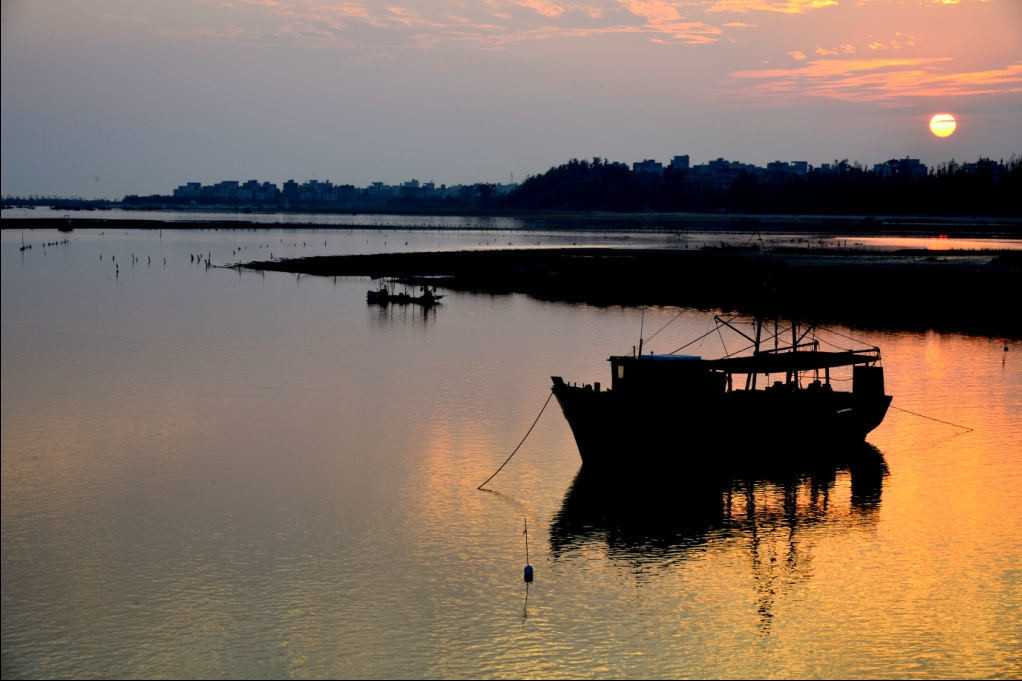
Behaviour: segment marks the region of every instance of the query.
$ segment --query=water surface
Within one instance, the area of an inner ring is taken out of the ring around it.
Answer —
[[[634,497],[585,477],[567,425],[552,403],[520,450],[484,492],[476,489],[518,444],[548,396],[551,374],[585,382],[608,379],[607,355],[630,351],[642,324],[648,333],[678,316],[646,349],[668,351],[711,328],[712,312],[661,307],[643,311],[541,302],[519,295],[497,296],[449,292],[438,309],[367,306],[364,293],[373,282],[220,269],[204,264],[332,252],[487,246],[481,231],[164,231],[26,233],[32,248],[22,251],[20,233],[2,233],[2,676],[60,678],[160,677],[531,677],[1018,677],[1022,672],[1022,394],[1022,342],[998,338],[835,328],[883,350],[887,384],[896,408],[868,439],[874,457],[863,463],[730,481],[724,490],[663,481]],[[525,518],[535,582],[523,583]],[[529,246],[537,236],[510,231],[499,239]],[[693,354],[720,352],[710,336]],[[558,234],[559,244],[601,238]]]

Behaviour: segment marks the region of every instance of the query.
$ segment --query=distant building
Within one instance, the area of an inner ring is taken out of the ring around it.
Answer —
[[[633,163],[632,170],[633,173],[641,175],[649,175],[662,176],[664,168],[662,164],[652,159],[646,159],[642,161]]]
[[[264,182],[256,189],[254,189],[254,194],[253,198],[258,201],[274,201],[278,199],[280,195],[280,191],[275,184],[268,182]]]
[[[237,181],[222,181],[212,186],[212,190],[213,197],[219,199],[234,200],[238,198],[239,182]]]
[[[176,198],[185,198],[192,199],[200,197],[202,193],[202,185],[198,182],[191,182],[180,186],[174,190],[173,195]]]
[[[504,196],[509,194],[517,189],[519,185],[516,183],[498,183],[494,185],[494,194],[498,196]]]
[[[793,162],[775,161],[768,164],[764,174],[767,182],[774,184],[783,184],[795,178],[805,178],[808,173],[808,162]]]
[[[674,156],[670,164],[671,170],[685,170],[689,169],[690,163],[689,155],[678,155]]]
[[[921,163],[919,159],[906,158],[902,159],[892,159],[882,163],[874,165],[873,170],[874,174],[882,179],[897,178],[902,178],[917,179],[925,177],[927,173],[927,169],[925,165]]]
[[[1003,166],[992,160],[987,158],[980,158],[977,162],[964,164],[964,168],[968,173],[973,174],[981,173],[990,175],[994,181],[999,181],[1001,172]]]
[[[313,202],[332,201],[336,199],[336,195],[332,183],[328,181],[320,181],[313,179],[307,181],[301,185],[298,190],[298,200],[305,202]]]
[[[718,158],[702,166],[696,166],[695,170],[717,190],[728,190],[732,185],[744,172],[758,176],[763,173],[763,169],[750,164],[743,164],[739,162],[731,162],[722,158]]]
[[[288,179],[283,185],[282,190],[282,195],[285,200],[294,201],[298,199],[299,191],[299,184],[292,179]]]

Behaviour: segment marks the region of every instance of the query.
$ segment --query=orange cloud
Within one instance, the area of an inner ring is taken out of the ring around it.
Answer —
[[[815,50],[815,53],[822,56],[834,56],[842,54],[855,54],[856,52],[854,45],[846,43],[832,48],[827,48],[820,46]]]
[[[816,9],[838,5],[837,0],[717,0],[706,12],[721,12],[744,13],[752,11],[766,11],[790,14],[801,14]]]
[[[555,18],[564,13],[565,9],[561,6],[547,0],[509,0],[514,4],[534,11],[543,16],[550,18]]]
[[[673,5],[663,0],[618,0],[629,12],[635,15],[643,17],[649,22],[654,25],[658,24],[662,25],[672,22],[676,22],[681,20],[681,16]]]
[[[849,101],[884,101],[911,97],[926,98],[1017,93],[1022,92],[1022,61],[1002,68],[967,72],[945,72],[940,69],[952,59],[942,58],[818,60],[793,68],[735,71],[730,77],[744,81],[758,81],[754,86],[743,85],[742,94],[767,97],[782,96],[789,98],[793,96],[821,97]]]
[[[915,40],[912,35],[900,32],[895,32],[895,38],[887,42],[873,41],[868,45],[869,49],[876,51],[897,50],[907,47],[915,46]]]
[[[554,26],[545,26],[527,30],[507,31],[486,35],[476,33],[466,34],[464,38],[480,47],[492,48],[501,47],[512,43],[555,38],[581,38],[602,35],[620,34],[651,35],[650,40],[656,42],[668,42],[659,36],[666,35],[673,40],[693,45],[715,42],[723,31],[714,26],[700,22],[680,22],[661,26],[650,26],[618,25],[599,28],[561,28]]]

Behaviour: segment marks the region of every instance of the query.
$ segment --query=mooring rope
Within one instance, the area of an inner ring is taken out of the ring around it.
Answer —
[[[504,467],[517,452],[524,443],[541,417],[553,395],[552,389],[539,413],[518,445],[496,471],[485,481],[476,488],[483,491],[484,486],[494,478]]]
[[[930,420],[962,429],[966,432],[970,432],[974,430],[974,428],[942,420],[892,405],[890,405],[890,408]]]

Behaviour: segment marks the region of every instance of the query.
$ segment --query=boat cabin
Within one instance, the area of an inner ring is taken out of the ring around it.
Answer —
[[[692,392],[716,394],[741,390],[755,390],[759,382],[760,389],[772,391],[795,390],[831,390],[831,368],[852,366],[852,393],[859,395],[884,395],[883,368],[877,365],[880,359],[878,348],[865,350],[827,352],[816,350],[793,352],[766,351],[747,356],[706,359],[691,355],[667,355],[613,356],[609,358],[612,370],[611,389],[623,391]],[[803,389],[799,380],[808,372],[812,372],[813,381]],[[784,380],[775,380],[774,376],[782,376]]]

